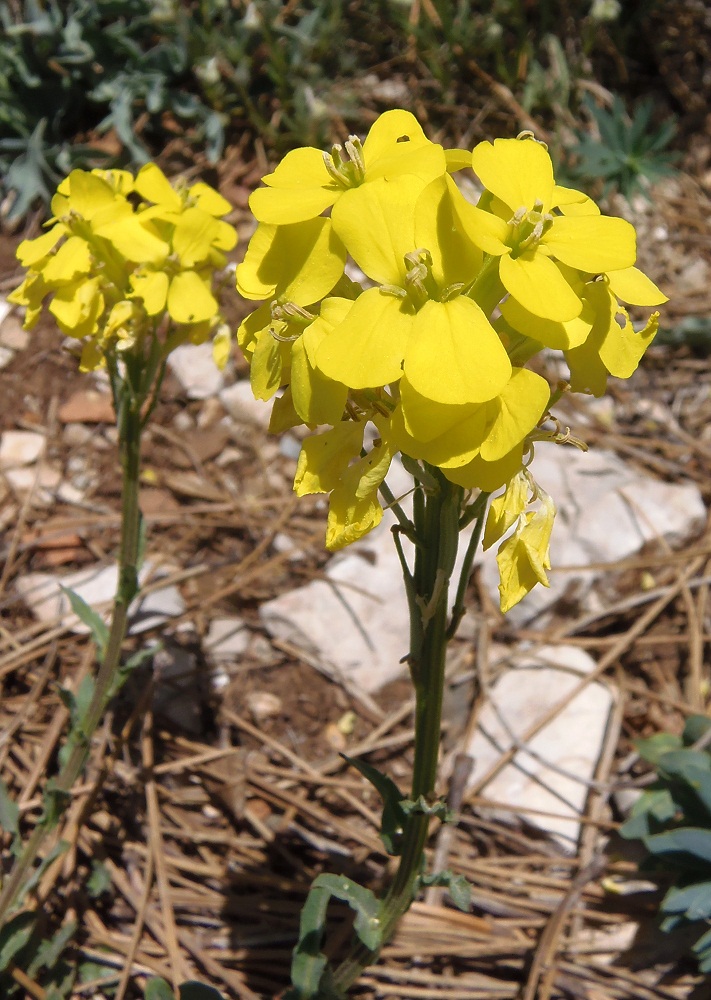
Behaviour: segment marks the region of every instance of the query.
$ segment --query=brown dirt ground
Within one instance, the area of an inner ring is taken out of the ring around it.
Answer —
[[[411,763],[412,721],[408,685],[392,684],[368,708],[263,632],[257,616],[260,603],[319,575],[324,565],[322,508],[316,501],[295,502],[290,489],[294,466],[262,432],[244,427],[227,442],[215,428],[219,410],[206,430],[175,433],[177,414],[204,419],[205,404],[186,400],[176,382],[168,378],[146,442],[145,463],[155,474],[144,492],[149,556],[168,553],[188,609],[167,638],[195,653],[198,725],[183,732],[153,708],[153,677],[143,669],[121,696],[97,738],[85,783],[77,789],[61,835],[72,847],[43,877],[36,896],[49,927],[74,915],[80,925],[71,961],[96,963],[92,976],[74,995],[139,998],[148,974],[210,982],[230,997],[275,997],[285,986],[303,897],[316,873],[337,870],[377,889],[389,866],[378,838],[377,802],[368,785],[344,767],[329,739],[334,724],[353,708],[357,722],[345,745],[349,754],[362,753],[404,783]],[[543,633],[513,633],[474,579],[470,597],[480,657],[491,640],[514,645],[523,640],[574,643],[591,652],[620,695],[576,857],[566,856],[511,805],[505,818],[494,818],[480,795],[465,800],[448,862],[474,886],[474,907],[462,915],[437,898],[417,903],[355,993],[370,998],[677,1000],[708,995],[681,943],[654,933],[654,895],[611,895],[602,886],[603,875],[633,876],[636,865],[614,834],[620,819],[610,794],[618,783],[644,774],[631,755],[633,738],[681,728],[688,713],[708,710],[709,581],[711,534],[708,530],[679,552],[653,546],[636,558],[608,568],[610,608],[594,617],[580,616],[573,601]],[[110,433],[99,426],[89,442],[68,446],[56,409],[87,382],[46,322],[1,375],[0,430],[31,427],[48,435],[48,458],[66,473],[75,459],[89,460],[91,476],[86,505],[19,503],[9,491],[1,500],[3,574],[0,585],[0,769],[29,829],[38,814],[40,785],[53,770],[66,716],[57,694],[57,684],[75,683],[93,664],[88,640],[38,624],[16,598],[14,580],[52,564],[62,571],[110,559],[118,538],[118,476]],[[671,481],[694,480],[711,499],[711,398],[708,357],[681,347],[653,347],[631,384],[613,384],[614,416],[584,429],[589,444],[610,447],[641,467]],[[653,207],[637,209],[642,265],[671,295],[665,324],[711,313],[710,289],[683,284],[697,259],[711,263],[711,204],[695,179],[686,175],[659,190]],[[240,613],[248,623],[253,639],[219,694],[211,688],[199,641],[215,613]],[[446,718],[444,751],[454,755],[480,702],[474,697],[467,713]],[[0,288],[13,286],[17,236],[0,238]],[[282,699],[278,715],[258,721],[249,713],[249,695],[266,691]],[[473,669],[476,656],[471,638],[456,644],[452,681]],[[244,168],[222,185],[242,209],[254,176]],[[305,556],[292,563],[271,544],[285,524]],[[108,871],[108,888],[93,898],[85,885],[95,861]],[[241,453],[229,470],[215,461],[228,443]],[[659,224],[668,226],[668,239],[652,237]],[[56,536],[76,536],[57,548]]]

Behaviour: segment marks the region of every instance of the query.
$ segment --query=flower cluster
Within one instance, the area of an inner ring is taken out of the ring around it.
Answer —
[[[609,376],[631,376],[657,329],[656,313],[641,331],[634,330],[623,303],[652,307],[666,298],[637,267],[635,231],[626,220],[604,216],[584,193],[556,184],[548,150],[530,134],[478,144],[473,151],[446,150],[428,139],[412,114],[396,109],[378,117],[363,144],[355,137],[325,153],[310,147],[290,152],[249,201],[258,225],[237,273],[237,288],[244,297],[264,302],[241,325],[237,339],[251,363],[251,384],[258,399],[275,398],[272,430],[303,424],[315,432],[304,440],[295,480],[297,494],[330,493],[327,545],[333,550],[350,543],[375,526],[383,515],[377,492],[396,452],[439,468],[449,480],[469,490],[506,492],[489,513],[487,545],[514,529],[499,548],[503,608],[511,607],[538,581],[547,585],[548,543],[554,511],[553,503],[535,484],[528,469],[534,441],[557,437],[546,422],[555,389],[527,365],[544,348],[561,350],[568,364],[571,390],[602,394]],[[470,167],[484,189],[477,206],[466,200],[451,174]]]
[[[173,187],[155,164],[147,164],[135,176],[124,170],[74,170],[60,184],[51,204],[53,215],[43,236],[21,243],[16,254],[27,272],[24,282],[9,296],[10,301],[26,307],[25,324],[29,329],[36,323],[45,300],[62,333],[82,341],[81,368],[89,371],[103,364],[108,351],[142,353],[156,344],[159,332],[163,339],[163,354],[182,341],[202,342],[214,334],[215,360],[222,366],[227,360],[230,338],[212,289],[213,275],[227,264],[225,254],[236,245],[236,231],[222,217],[232,209],[229,203],[206,183]]]

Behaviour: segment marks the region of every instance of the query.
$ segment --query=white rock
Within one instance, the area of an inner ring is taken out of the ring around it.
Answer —
[[[224,385],[224,377],[213,360],[212,343],[209,341],[199,345],[184,344],[172,351],[167,363],[190,399],[205,399],[218,394]]]
[[[295,562],[304,558],[304,553],[287,534],[279,531],[274,537],[272,541],[272,547],[275,552],[288,554],[289,561]]]
[[[254,691],[247,694],[245,698],[245,703],[255,722],[259,723],[271,718],[278,716],[281,712],[283,707],[282,699],[273,693],[265,691]]]
[[[232,617],[219,617],[211,620],[203,645],[206,653],[214,660],[219,662],[236,658],[242,655],[249,645],[251,634],[242,618],[236,616]]]
[[[269,424],[273,403],[255,399],[249,381],[239,381],[221,390],[219,399],[227,412],[236,422],[250,424],[266,430]]]
[[[13,359],[15,354],[13,350],[5,346],[0,345],[0,370],[1,370],[8,366]]]
[[[0,468],[4,469],[15,468],[33,464],[41,457],[45,450],[46,440],[44,435],[38,432],[19,430],[7,430],[0,437]]]
[[[70,609],[70,602],[61,587],[74,591],[90,606],[101,613],[105,621],[109,620],[118,578],[118,569],[115,565],[98,567],[62,575],[54,575],[43,573],[31,573],[19,578],[16,585],[21,597],[40,621],[53,622],[59,620],[64,627],[78,634],[85,634],[90,631]],[[130,624],[128,634],[136,634],[147,630],[183,613],[185,606],[177,587],[169,586],[135,599],[129,609]],[[145,563],[139,574],[139,582],[142,586],[153,574],[153,568],[150,563]]]
[[[25,329],[17,316],[10,316],[5,319],[0,321],[0,343],[4,347],[9,348],[15,351],[21,351],[26,349],[30,341],[30,332]]]
[[[5,319],[10,313],[12,308],[11,304],[7,302],[6,297],[0,296],[0,324],[2,324]]]
[[[395,522],[394,513],[386,510],[381,524],[361,540],[334,558],[327,567],[324,579],[315,580],[262,605],[260,616],[271,635],[303,649],[314,664],[328,676],[347,687],[371,694],[408,671],[402,660],[409,651],[409,615],[401,567],[390,529]],[[396,460],[386,478],[395,499],[402,499],[403,510],[410,513],[412,478]],[[471,527],[462,536],[455,574],[456,580],[471,532]],[[411,561],[411,546],[404,540],[403,547]]]
[[[24,497],[27,493],[32,493],[32,499],[35,504],[43,506],[51,505],[61,486],[62,478],[61,470],[56,466],[44,464],[38,468],[26,466],[7,470],[4,475],[8,483],[18,497]]]
[[[83,423],[72,422],[66,424],[63,430],[62,435],[64,442],[70,447],[77,447],[85,444],[92,440],[96,435],[96,428]]]
[[[502,805],[502,816],[509,806],[528,822],[548,831],[566,848],[572,849],[579,838],[580,823],[589,791],[588,783],[594,776],[614,698],[610,686],[596,681],[588,685],[516,753],[511,760],[480,789],[480,783],[504,753],[524,740],[527,732],[574,689],[582,676],[594,669],[595,661],[578,647],[543,647],[535,653],[520,653],[513,664],[494,684],[482,710],[477,729],[467,751],[475,763],[468,785],[469,789],[478,788],[481,795]],[[554,815],[542,816],[525,810],[536,810]]]

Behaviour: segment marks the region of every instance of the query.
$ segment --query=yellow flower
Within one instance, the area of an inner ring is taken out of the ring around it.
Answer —
[[[51,228],[37,239],[21,242],[17,256],[29,272],[10,300],[26,307],[25,325],[36,323],[43,302],[51,296],[49,307],[63,333],[78,338],[93,338],[93,344],[83,346],[82,368],[97,367],[107,350],[141,352],[144,333],[155,334],[160,317],[167,312],[169,320],[186,327],[185,337],[198,337],[204,327],[206,334],[219,323],[219,305],[211,289],[214,270],[225,265],[224,253],[236,244],[236,232],[220,217],[230,209],[228,202],[202,182],[188,187],[173,187],[155,165],[149,163],[135,178],[127,171],[73,170],[60,184],[52,200]],[[218,354],[225,356],[224,334]],[[176,340],[166,337],[166,348]]]
[[[479,403],[496,396],[510,378],[512,368],[499,338],[478,304],[462,293],[481,265],[481,252],[453,227],[449,189],[443,177],[426,185],[416,177],[404,176],[392,182],[384,178],[371,182],[355,199],[346,194],[333,210],[333,226],[360,268],[380,286],[369,289],[357,298],[342,324],[324,339],[315,359],[318,368],[326,375],[355,389],[387,385],[397,381],[404,373],[414,390],[434,401],[447,404]]]
[[[586,196],[556,184],[549,154],[544,146],[532,138],[481,142],[472,152],[472,166],[488,193],[483,203],[490,209],[489,213],[479,211],[475,217],[468,211],[462,210],[461,221],[473,241],[487,239],[487,252],[500,256],[499,273],[504,287],[523,308],[537,317],[563,323],[579,316],[583,308],[582,299],[569,280],[565,267],[591,274],[632,267],[636,256],[634,228],[626,220],[602,216]]]
[[[335,144],[330,155],[312,147],[299,148],[287,154],[274,172],[262,178],[266,187],[255,190],[250,199],[250,208],[259,222],[283,225],[302,222],[320,215],[346,192],[383,177],[394,178],[404,175],[413,175],[427,181],[441,175],[446,168],[443,147],[428,141],[414,115],[402,110],[393,110],[381,115],[374,124],[362,146],[358,137],[351,136],[344,147]]]

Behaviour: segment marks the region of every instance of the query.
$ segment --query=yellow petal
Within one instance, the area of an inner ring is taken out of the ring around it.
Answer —
[[[607,275],[610,288],[617,298],[627,303],[642,306],[649,306],[660,305],[668,301],[668,297],[640,270],[634,266],[618,270],[609,271]]]
[[[281,298],[306,306],[328,294],[342,275],[346,256],[345,248],[333,231],[330,220],[319,218],[288,226],[259,225],[251,239],[243,262],[236,269],[237,290],[246,298],[253,299]]]
[[[343,421],[328,431],[308,437],[302,444],[294,482],[294,489],[298,496],[316,493],[328,493],[337,486],[341,476],[350,462],[361,450],[363,438],[364,424],[353,421]]]
[[[57,224],[48,231],[35,239],[22,241],[17,248],[16,255],[22,266],[26,268],[33,267],[46,257],[66,231],[65,225]]]
[[[42,270],[42,276],[47,284],[56,286],[74,281],[79,276],[89,274],[92,269],[92,256],[89,246],[85,240],[77,236],[70,236],[48,260]]]
[[[505,613],[531,591],[537,582],[549,587],[546,569],[550,568],[549,550],[550,536],[555,515],[555,508],[550,498],[544,495],[545,499],[539,511],[527,514],[520,525],[512,535],[502,543],[497,553],[497,559],[501,582],[499,587],[501,610]]]
[[[552,206],[560,208],[564,215],[576,216],[581,215],[600,215],[600,209],[592,199],[581,191],[555,184],[553,195]]]
[[[57,290],[49,306],[50,312],[54,315],[61,330],[67,335],[79,338],[92,335],[97,331],[98,321],[104,310],[104,301],[98,279],[87,279],[82,277],[72,284],[63,286]]]
[[[112,212],[107,219],[103,214],[93,228],[96,235],[105,239],[128,261],[144,264],[158,264],[164,262],[170,251],[169,246],[145,225],[140,222],[138,217],[131,212],[119,215]]]
[[[482,402],[498,394],[511,376],[511,366],[504,347],[480,307],[470,299],[460,296],[448,302],[427,301],[415,317],[412,337],[406,348],[404,370],[414,390],[437,402],[453,404]]]
[[[231,212],[232,208],[231,204],[220,194],[215,189],[203,182],[198,182],[190,187],[188,191],[189,197],[194,200],[198,208],[217,218],[225,215]]]
[[[415,246],[428,249],[432,257],[432,274],[438,287],[442,289],[455,283],[469,284],[480,271],[483,260],[483,255],[477,244],[458,226],[454,208],[454,201],[462,197],[450,178],[442,177],[436,179],[424,188],[415,205],[414,234]]]
[[[562,322],[568,321],[579,315],[582,309],[582,302],[565,279],[554,262],[534,250],[529,250],[515,259],[508,255],[501,258],[499,267],[500,279],[507,290],[528,311],[542,318]]]
[[[349,390],[345,385],[327,378],[310,363],[307,353],[304,334],[292,347],[291,359],[290,385],[294,408],[303,422],[311,427],[321,424],[338,424],[342,419]]]
[[[72,171],[69,175],[68,180],[69,195],[68,200],[68,208],[80,215],[85,219],[90,220],[100,211],[115,203],[117,199],[112,188],[108,183],[92,173],[77,169]]]
[[[493,214],[475,206],[465,199],[452,180],[448,178],[448,186],[452,200],[452,208],[457,225],[482,252],[496,256],[510,253],[510,249],[505,241],[509,232],[509,227],[504,220]]]
[[[521,471],[507,484],[504,493],[492,500],[488,512],[482,545],[483,550],[487,550],[507,532],[527,506],[529,495],[529,484],[526,475]]]
[[[451,481],[468,489],[479,489],[485,492],[493,492],[510,480],[522,467],[523,446],[519,444],[503,458],[495,462],[485,462],[479,454],[467,464],[461,467],[448,467],[443,469],[444,475]]]
[[[125,196],[129,195],[134,189],[134,178],[132,173],[128,170],[116,169],[102,169],[98,168],[91,171],[94,174],[107,182],[116,193]]]
[[[291,351],[291,345],[277,340],[272,336],[270,327],[262,331],[255,344],[251,360],[250,373],[250,381],[253,393],[257,399],[268,401],[287,380],[286,375],[290,361]]]
[[[481,447],[480,454],[483,460],[490,462],[499,461],[530,433],[543,415],[550,401],[550,388],[546,380],[533,372],[523,368],[515,368],[509,381],[498,396],[486,405],[495,414],[493,422]]]
[[[555,217],[550,229],[543,237],[542,242],[557,259],[570,266],[586,272],[595,273],[625,268],[633,265],[636,258],[636,237],[634,227],[624,219],[602,216],[586,216]]]
[[[466,168],[471,168],[472,164],[472,154],[470,150],[458,149],[445,149],[445,160],[448,173],[453,173]]]
[[[554,187],[553,169],[550,157],[544,146],[529,137],[524,139],[496,139],[493,144],[485,141],[475,147],[472,154],[472,166],[485,188],[506,204],[513,214],[520,206],[531,210],[537,200],[543,201],[543,212],[548,211],[551,205]]]
[[[314,218],[334,203],[344,189],[331,178],[326,169],[321,151],[309,146],[288,152],[274,172],[262,178],[267,187],[258,189],[251,194],[249,201],[250,209],[259,222],[277,225],[288,225]]]
[[[153,163],[148,163],[141,168],[135,179],[135,189],[144,199],[155,204],[160,205],[172,211],[179,212],[182,206],[182,200],[180,196],[157,165]]]
[[[218,329],[213,339],[213,359],[217,367],[220,371],[224,370],[231,354],[232,342],[231,332],[229,328],[226,324],[222,324]]]
[[[363,150],[366,168],[366,175],[370,180],[370,172],[378,162],[395,154],[407,157],[412,151],[434,145],[427,139],[421,126],[412,113],[401,109],[392,109],[380,115],[372,125],[363,144]]]
[[[387,443],[383,442],[345,471],[340,481],[330,496],[326,538],[326,547],[331,551],[340,549],[362,537],[382,520],[382,508],[377,497],[377,491],[387,473],[392,458]]]
[[[195,271],[187,270],[181,272],[174,277],[170,284],[167,301],[169,314],[177,323],[196,323],[209,319],[218,313],[219,307],[217,302],[204,281]]]
[[[382,519],[383,511],[376,494],[371,495],[361,500],[354,500],[343,491],[336,488],[329,499],[329,512],[326,533],[326,548],[330,551],[337,551],[360,539],[380,523]]]
[[[580,315],[566,322],[558,322],[536,316],[528,311],[512,296],[500,305],[501,312],[507,322],[518,332],[552,349],[568,350],[578,346],[585,341],[591,330],[594,317],[590,304],[584,299]]]
[[[211,247],[219,231],[218,224],[215,218],[200,208],[195,207],[187,209],[181,213],[175,228],[172,241],[174,250],[178,255],[182,267],[190,268],[205,261],[209,255]]]
[[[163,271],[144,271],[135,271],[131,278],[131,286],[134,296],[142,299],[146,313],[150,316],[155,316],[163,311],[167,300],[169,285],[169,278],[167,273]]]
[[[426,184],[415,176],[404,176],[392,181],[383,178],[345,192],[331,211],[334,229],[359,267],[373,280],[381,284],[403,285],[406,273],[404,256],[418,248],[415,238],[414,214],[417,201]]]
[[[402,363],[408,339],[413,328],[414,314],[407,302],[373,288],[365,292],[356,299],[343,322],[324,339],[316,355],[316,364],[323,374],[352,388],[366,388],[386,385],[399,379],[402,373]]]
[[[643,355],[658,332],[659,314],[655,312],[639,332],[635,331],[625,310],[619,307],[619,311],[624,318],[624,326],[620,327],[616,319],[611,322],[608,333],[600,347],[600,359],[612,376],[620,378],[629,378],[636,370]]]
[[[442,468],[457,468],[470,462],[478,453],[486,434],[487,420],[486,404],[470,404],[466,406],[446,407],[420,396],[408,387],[407,396],[393,413],[391,421],[391,434],[393,447],[414,458],[421,459]],[[421,438],[414,428],[423,426],[428,414],[437,429],[434,434],[429,426]],[[409,423],[405,405],[409,406],[409,416],[416,414],[415,426]],[[420,401],[413,408],[413,397]],[[400,388],[405,388],[404,379]]]

